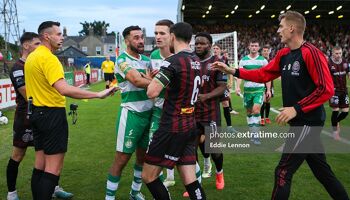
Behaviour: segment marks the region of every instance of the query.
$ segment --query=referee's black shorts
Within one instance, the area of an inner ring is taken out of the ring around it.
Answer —
[[[112,73],[104,73],[104,80],[107,81],[113,81],[114,77],[114,74]]]
[[[61,108],[55,107],[56,108],[48,107],[35,107],[33,113],[30,118],[32,125],[33,130],[34,142],[35,151],[43,150],[45,154],[50,155],[56,154],[63,153],[67,152],[68,138],[68,125],[65,108]]]

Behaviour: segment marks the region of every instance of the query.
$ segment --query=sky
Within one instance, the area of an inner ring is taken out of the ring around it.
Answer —
[[[155,22],[161,19],[169,19],[176,22],[178,0],[60,0],[56,1],[50,0],[21,0],[17,2],[17,8],[20,31],[21,34],[24,28],[26,31],[37,32],[38,27],[41,22],[50,20],[60,22],[62,28],[66,26],[68,36],[76,36],[82,28],[81,22],[104,21],[110,24],[106,32],[116,31],[114,32],[122,32],[126,26],[137,25],[146,28],[146,36],[153,36],[154,26]]]

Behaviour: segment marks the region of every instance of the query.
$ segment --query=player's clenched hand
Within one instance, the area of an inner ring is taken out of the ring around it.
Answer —
[[[120,89],[119,87],[111,87],[108,89],[106,89],[98,93],[98,98],[104,99],[106,97],[110,95],[113,95],[117,90],[121,90]]]
[[[280,109],[281,111],[281,112],[276,118],[276,122],[281,125],[283,125],[292,119],[297,115],[297,113],[294,107],[284,107]]]
[[[228,74],[233,74],[235,73],[235,69],[233,68],[228,67],[225,63],[216,61],[216,63],[215,61],[212,65],[212,69],[221,71],[222,72]]]

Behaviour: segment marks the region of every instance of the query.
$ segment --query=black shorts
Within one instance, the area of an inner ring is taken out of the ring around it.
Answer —
[[[203,121],[199,122],[196,122],[197,134],[200,135],[205,135],[205,131],[206,127],[209,128],[209,129],[215,131],[213,130],[217,130],[217,126],[218,124],[214,121],[207,122]]]
[[[220,97],[220,102],[227,101],[231,100],[230,99],[230,91],[231,90],[227,89],[223,92],[225,93]]]
[[[34,145],[33,140],[33,134],[31,125],[29,119],[27,119],[27,114],[24,112],[16,112],[15,115],[13,127],[13,146],[24,149],[25,148],[29,147],[27,146],[32,146]]]
[[[193,130],[189,132],[184,132],[172,133],[165,131],[161,131],[158,129],[154,134],[147,151],[145,158],[145,162],[149,164],[167,168],[169,169],[173,169],[175,165],[194,165],[196,162],[196,149],[198,141],[196,132]]]
[[[39,107],[35,107],[33,113],[30,118],[32,125],[33,130],[34,142],[35,151],[43,150],[45,154],[50,155],[67,152],[68,138],[68,126],[65,108],[59,108]]]
[[[104,73],[104,80],[107,81],[113,81],[114,77],[114,74],[112,73]]]
[[[333,95],[329,101],[329,103],[330,107],[335,108],[349,108],[349,97],[347,92],[335,92],[334,97]]]

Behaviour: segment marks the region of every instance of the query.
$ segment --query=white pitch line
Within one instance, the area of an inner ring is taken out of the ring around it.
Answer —
[[[332,133],[328,132],[329,131],[322,130],[322,132],[323,134],[332,138],[333,138]],[[339,141],[345,144],[346,144],[350,145],[350,141],[340,137],[340,140]],[[270,108],[271,111],[277,114],[278,114],[280,113],[281,112],[273,108]]]

